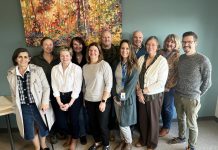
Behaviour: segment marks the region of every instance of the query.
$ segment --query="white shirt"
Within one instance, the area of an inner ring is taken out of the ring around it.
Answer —
[[[23,74],[22,76],[19,70],[18,66],[15,67],[16,75],[19,76],[23,77]],[[25,69],[24,75],[28,70],[30,72],[29,64],[26,70]]]
[[[78,98],[81,90],[82,82],[82,72],[81,68],[77,65],[72,63],[69,64],[65,71],[63,71],[63,68],[61,63],[58,63],[60,64],[54,66],[52,69],[51,73],[51,77],[53,93],[54,97],[56,97],[60,96],[60,92],[66,93],[67,92],[71,92],[72,90],[72,94],[71,97],[74,99]]]
[[[144,76],[144,88],[147,87],[149,91],[150,92],[146,94],[150,95],[160,93],[164,91],[165,85],[167,80],[168,74],[169,69],[167,61],[164,57],[160,55],[155,61],[147,70]],[[141,71],[142,66],[144,62],[144,55],[138,59],[138,62],[140,70]]]

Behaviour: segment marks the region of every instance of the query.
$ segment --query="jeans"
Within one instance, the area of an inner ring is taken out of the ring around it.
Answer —
[[[27,140],[33,140],[35,135],[35,126],[38,130],[39,134],[40,137],[44,137],[48,135],[48,129],[45,124],[43,120],[35,103],[31,103],[33,104],[21,104],[21,108],[23,117],[24,131],[24,139]]]
[[[171,88],[169,92],[165,92],[164,95],[163,103],[162,108],[161,115],[163,123],[163,127],[162,128],[166,129],[170,129],[172,120],[173,119],[174,109],[174,97],[175,89]]]

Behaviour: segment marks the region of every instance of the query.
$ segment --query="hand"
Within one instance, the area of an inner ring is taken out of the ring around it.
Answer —
[[[164,92],[169,92],[170,90],[171,89],[165,88]]]
[[[142,90],[143,89],[139,88],[136,90],[137,96],[143,95]]]
[[[145,99],[143,94],[142,94],[138,96],[138,99],[140,103],[145,104]]]
[[[145,94],[149,93],[149,91],[147,87],[146,86],[143,90],[143,94]]]
[[[67,103],[65,104],[64,104],[59,108],[63,111],[67,111],[69,107],[69,104]]]
[[[117,100],[118,99],[114,96],[113,98],[115,103],[119,106],[121,106],[121,102]]]
[[[41,106],[41,110],[45,111],[44,112],[49,108],[49,104],[46,104],[42,103]]]
[[[99,110],[102,112],[104,112],[106,107],[106,102],[100,102],[99,106]]]

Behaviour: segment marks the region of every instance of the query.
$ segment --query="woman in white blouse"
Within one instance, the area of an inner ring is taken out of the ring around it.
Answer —
[[[147,150],[152,150],[156,148],[158,144],[159,128],[159,120],[163,99],[163,94],[165,86],[166,81],[168,76],[168,64],[166,59],[162,56],[158,54],[159,47],[159,43],[157,38],[156,36],[152,36],[147,39],[145,44],[148,54],[140,57],[138,61],[140,69],[139,82],[138,86],[137,87],[137,94],[139,102],[139,116],[140,134],[140,138],[138,142],[137,144],[136,142],[136,147],[145,146],[147,146]]]
[[[75,64],[74,65],[71,61],[72,57],[72,52],[67,48],[61,48],[60,51],[60,63],[52,68],[51,76],[52,80],[52,84],[53,94],[59,106],[59,110],[55,110],[57,115],[56,119],[59,130],[61,130],[67,134],[70,134],[72,138],[70,146],[70,150],[75,150],[76,148],[77,139],[79,138],[79,123],[78,118],[81,106],[82,106],[82,100],[79,96],[81,90],[82,82],[82,71],[80,67]]]
[[[112,86],[112,70],[110,66],[107,62],[103,60],[103,56],[102,51],[100,47],[97,43],[91,43],[87,49],[86,58],[88,63],[87,64],[83,66],[84,88],[84,95],[85,103],[89,117],[91,131],[94,138],[95,142],[89,149],[90,150],[95,150],[102,145],[103,145],[103,150],[108,150],[110,149],[109,144],[109,136],[108,125],[109,113],[111,105],[111,101],[109,99]]]

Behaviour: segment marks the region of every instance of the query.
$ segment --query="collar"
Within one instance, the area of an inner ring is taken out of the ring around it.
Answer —
[[[19,71],[18,66],[16,66],[15,71],[16,71],[16,75],[19,76],[21,76],[22,78],[22,76]],[[28,64],[27,70],[26,68],[24,75],[26,72],[30,72],[30,68]]]

